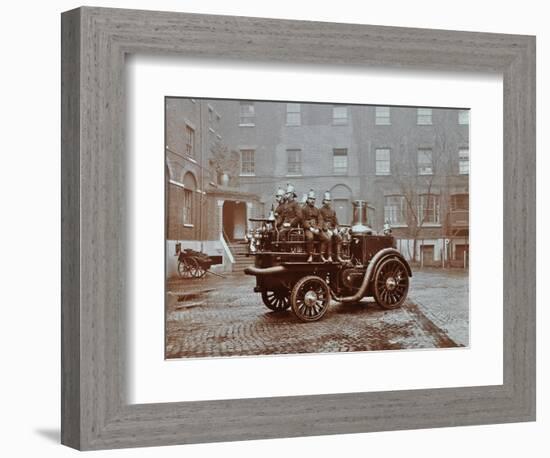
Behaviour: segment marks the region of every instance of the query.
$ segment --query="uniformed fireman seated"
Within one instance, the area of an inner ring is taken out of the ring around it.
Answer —
[[[318,240],[321,242],[321,246],[324,246],[328,240],[327,236],[322,232],[323,222],[319,209],[315,207],[316,196],[313,190],[310,190],[307,196],[306,203],[302,210],[302,223],[304,230],[306,245],[306,250],[308,255],[307,262],[313,262],[314,246],[314,240]],[[324,259],[321,254],[322,259]]]
[[[323,221],[323,225],[322,229],[327,241],[325,244],[328,261],[332,263],[332,246],[334,243],[336,250],[336,257],[339,262],[346,262],[341,256],[341,248],[342,238],[339,232],[339,225],[336,213],[331,207],[331,196],[329,190],[324,193],[323,205],[320,210],[321,217]]]
[[[288,184],[284,198],[285,200],[278,210],[277,223],[277,228],[279,232],[279,240],[287,240],[288,232],[293,228],[299,227],[302,216],[300,206],[296,200],[297,194],[296,196],[294,185]]]

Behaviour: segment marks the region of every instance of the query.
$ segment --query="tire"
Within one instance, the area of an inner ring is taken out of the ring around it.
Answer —
[[[293,312],[301,321],[308,322],[316,321],[323,317],[327,310],[330,303],[330,291],[328,286],[324,280],[317,276],[308,276],[299,280],[292,289],[290,300]]]
[[[195,270],[195,266],[193,262],[191,262],[191,258],[182,258],[182,260],[178,262],[178,275],[182,278],[189,279],[193,277],[193,273]]]
[[[194,269],[192,273],[194,279],[195,278],[201,278],[205,275],[206,271],[202,266],[198,259],[196,258],[191,258],[191,262],[192,261],[194,265]]]
[[[281,312],[287,310],[290,306],[290,300],[288,291],[280,290],[274,291],[262,291],[262,299],[265,305],[271,310],[275,312]]]
[[[373,280],[373,292],[374,298],[380,307],[387,309],[394,309],[398,308],[403,304],[407,297],[409,286],[409,278],[407,269],[404,263],[398,257],[392,257],[382,260],[376,268]]]

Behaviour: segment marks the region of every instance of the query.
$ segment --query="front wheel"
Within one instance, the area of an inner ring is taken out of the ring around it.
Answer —
[[[324,280],[317,276],[308,276],[299,280],[293,287],[290,300],[293,311],[298,318],[305,322],[309,322],[319,320],[326,312],[330,303],[330,293],[329,288]]]
[[[394,309],[400,307],[406,299],[409,287],[409,278],[406,266],[399,258],[391,258],[383,260],[376,269],[373,282],[374,298],[380,307],[387,309]]]

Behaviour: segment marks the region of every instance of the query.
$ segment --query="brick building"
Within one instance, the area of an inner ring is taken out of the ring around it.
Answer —
[[[391,222],[400,249],[407,259],[427,265],[463,265],[467,263],[469,224],[469,116],[468,110],[348,105],[308,104],[241,101],[215,101],[221,116],[219,130],[230,149],[239,152],[240,189],[258,196],[265,215],[272,203],[275,190],[289,182],[294,184],[300,195],[312,188],[321,196],[323,191],[330,190],[340,222],[351,223],[352,200],[364,199],[369,202],[369,221],[374,230],[381,230],[386,219]]]
[[[257,197],[243,190],[239,185],[238,173],[240,158],[224,147],[222,137],[219,130],[221,116],[215,107],[216,102],[189,98],[165,98],[165,164],[166,264],[167,276],[176,276],[177,261],[175,255],[175,243],[182,242],[182,248],[190,248],[204,252],[215,258],[214,271],[231,271],[235,260],[230,246],[231,242],[244,237],[247,218],[259,214],[259,201]]]

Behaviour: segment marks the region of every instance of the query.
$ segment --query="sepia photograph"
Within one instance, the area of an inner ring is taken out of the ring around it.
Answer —
[[[296,101],[230,100],[167,96],[165,100],[165,359],[460,348],[470,346],[469,261],[470,110],[466,108],[357,105]]]

